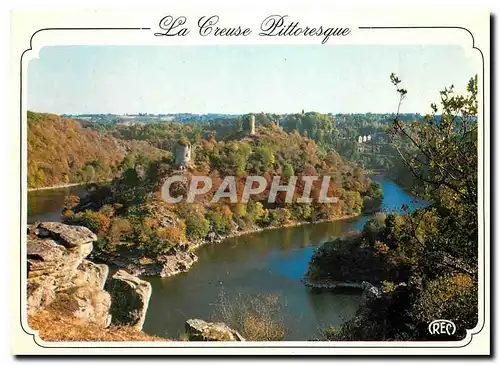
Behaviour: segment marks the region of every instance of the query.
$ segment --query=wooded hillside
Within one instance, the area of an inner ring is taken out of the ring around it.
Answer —
[[[88,128],[83,128],[78,122],[52,114],[38,113],[28,111],[28,187],[33,188],[64,184],[105,180],[110,179],[121,171],[121,163],[127,155],[142,155],[153,160],[170,154],[152,146],[144,141],[124,141]]]

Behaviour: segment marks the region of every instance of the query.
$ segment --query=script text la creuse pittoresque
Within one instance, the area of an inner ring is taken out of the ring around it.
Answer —
[[[308,37],[312,36],[321,37],[321,43],[324,44],[328,42],[331,37],[345,37],[351,33],[351,28],[347,27],[317,26],[306,26],[297,21],[290,20],[288,15],[269,15],[261,23],[258,35],[265,37]],[[197,30],[199,35],[204,37],[208,36],[223,37],[227,37],[248,36],[253,33],[252,28],[240,25],[226,27],[221,25],[220,17],[216,15],[200,17],[197,22]],[[159,27],[161,31],[154,33],[155,36],[188,36],[192,30],[189,28],[188,19],[184,16],[175,16],[167,15],[160,20]]]

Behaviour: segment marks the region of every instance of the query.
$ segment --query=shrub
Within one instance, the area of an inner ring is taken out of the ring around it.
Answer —
[[[291,210],[292,218],[297,221],[310,221],[312,218],[312,214],[313,210],[311,204],[301,204],[297,203],[292,205]]]
[[[195,213],[187,216],[185,220],[186,228],[186,233],[189,238],[194,239],[205,239],[208,234],[210,230],[210,222],[200,213]]]
[[[157,236],[170,242],[173,244],[182,244],[186,242],[186,238],[184,232],[178,227],[164,227],[157,230],[156,229],[156,234]]]
[[[80,203],[80,197],[72,195],[65,197],[64,206],[66,208],[70,209],[74,207]]]
[[[285,163],[283,166],[282,170],[283,176],[289,178],[289,177],[294,176],[295,173],[293,167],[290,163]]]
[[[426,325],[437,318],[447,319],[453,321],[457,327],[457,335],[463,335],[466,328],[473,328],[477,322],[477,284],[469,275],[463,274],[457,274],[438,278],[427,283],[413,305],[412,316],[416,321]]]
[[[275,162],[275,157],[273,152],[269,148],[265,147],[257,147],[254,151],[249,157],[247,165],[247,170],[257,173],[263,173],[269,170]]]
[[[211,210],[207,211],[207,217],[210,221],[215,232],[221,235],[227,234],[230,230],[231,223],[232,213],[227,205],[221,205],[223,206],[218,206]]]
[[[254,200],[249,200],[247,205],[246,208],[246,213],[245,220],[251,225],[256,224],[254,223],[260,224],[264,224],[264,221],[268,220],[267,219],[268,211],[263,207],[262,203],[253,201]]]
[[[234,217],[239,218],[244,218],[247,214],[247,205],[240,203],[236,204],[235,203],[232,207],[232,210]]]
[[[385,215],[381,214],[377,214],[366,222],[363,228],[363,236],[367,238],[371,245],[375,245],[376,240],[385,230]]]
[[[230,327],[238,331],[245,339],[253,341],[279,341],[284,339],[285,334],[284,319],[281,313],[282,307],[279,296],[275,295],[253,295],[243,296],[241,293],[231,300],[222,291],[219,296],[219,302],[215,306],[215,310],[213,315],[215,321],[222,321]]]
[[[111,228],[110,228],[108,236],[111,243],[116,243],[120,241],[122,237],[123,234],[126,234],[131,232],[132,231],[132,227],[130,223],[127,219],[123,218],[114,218],[111,222]]]
[[[86,210],[86,211],[64,217],[63,220],[66,224],[83,226],[88,228],[102,238],[108,232],[110,225],[110,219],[107,215],[100,212],[94,212],[90,210]]]
[[[286,208],[276,208],[278,209],[274,209],[270,210],[269,216],[269,220],[270,224],[274,226],[278,226],[286,224],[289,222],[292,216],[290,210]]]
[[[378,240],[376,241],[375,242],[375,248],[378,253],[387,253],[389,249],[388,245]]]

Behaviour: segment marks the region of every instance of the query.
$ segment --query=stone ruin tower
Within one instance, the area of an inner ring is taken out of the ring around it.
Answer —
[[[249,119],[249,133],[251,136],[255,135],[255,116],[252,114],[250,114]]]
[[[187,168],[191,163],[191,145],[187,139],[180,139],[177,144],[175,148],[175,165],[178,167],[183,168]]]

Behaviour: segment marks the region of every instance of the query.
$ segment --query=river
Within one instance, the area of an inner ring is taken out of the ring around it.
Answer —
[[[42,190],[37,190],[28,192],[28,217],[27,222],[30,224],[36,221],[61,221],[61,211],[64,206],[66,197],[73,195],[74,196],[84,197],[87,193],[87,188],[82,185],[80,186],[74,186],[62,188]]]
[[[308,262],[314,251],[319,245],[333,237],[342,235],[351,230],[360,230],[368,217],[362,216],[345,220],[269,230],[229,239],[214,245],[206,245],[198,249],[199,261],[187,272],[169,278],[147,277],[153,288],[145,323],[143,329],[148,333],[171,338],[179,338],[184,331],[185,321],[190,318],[198,318],[208,320],[216,319],[216,312],[222,296],[230,302],[238,296],[270,295],[277,296],[281,307],[280,313],[285,325],[285,340],[309,340],[318,337],[320,329],[331,325],[338,326],[355,314],[360,298],[359,294],[342,294],[326,292],[315,292],[305,287],[300,281],[307,269]],[[27,221],[40,220],[59,220],[58,213],[67,194],[84,195],[84,190],[73,190],[69,189],[30,192],[28,196],[31,217]],[[382,210],[400,210],[401,204],[407,204],[412,209],[426,204],[415,199],[392,181],[379,177],[375,177],[383,185],[384,197]]]

